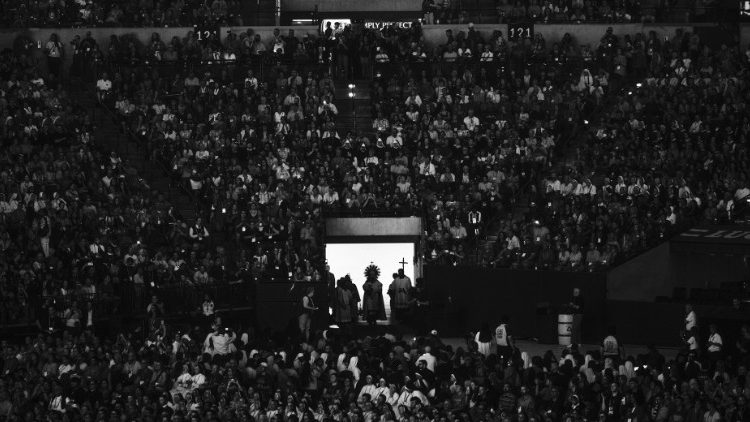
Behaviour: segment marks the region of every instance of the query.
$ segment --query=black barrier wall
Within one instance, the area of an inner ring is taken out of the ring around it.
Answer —
[[[557,338],[557,316],[561,306],[570,302],[574,286],[580,288],[585,302],[585,310],[583,324],[583,341],[598,342],[604,337],[605,325],[606,273],[579,273],[517,270],[443,266],[424,266],[424,272],[426,285],[432,302],[432,314],[429,319],[436,329],[456,335],[478,330],[484,321],[494,327],[503,315],[508,315],[514,335],[520,338],[538,338],[549,341]]]
[[[269,281],[259,283],[257,288],[258,292],[256,302],[258,323],[261,328],[276,332],[290,330],[294,331],[297,318],[301,310],[301,302],[307,288],[312,286],[315,290],[314,303],[320,310],[313,315],[313,329],[319,329],[328,325],[329,292],[327,284],[312,282],[295,283],[287,281]]]

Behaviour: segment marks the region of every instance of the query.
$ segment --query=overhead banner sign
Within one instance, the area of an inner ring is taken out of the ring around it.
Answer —
[[[380,218],[327,218],[325,228],[327,237],[346,236],[419,236],[422,232],[422,222],[421,218],[415,217],[384,217]]]
[[[362,24],[365,29],[378,30],[383,30],[394,25],[397,29],[410,29],[413,25],[413,21],[389,21],[369,20],[365,20]],[[346,18],[327,18],[321,20],[321,24],[320,29],[321,33],[325,33],[325,31],[329,26],[334,32],[341,31],[347,26],[352,24],[352,19]]]
[[[673,241],[683,242],[700,243],[750,244],[750,226],[700,226],[686,231],[673,238]]]
[[[399,29],[410,29],[414,23],[411,21],[364,21],[364,28],[371,29],[382,30],[388,27],[395,25]]]

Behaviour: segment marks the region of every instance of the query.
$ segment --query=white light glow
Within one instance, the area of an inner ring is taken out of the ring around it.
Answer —
[[[326,258],[331,271],[337,279],[349,274],[359,291],[361,298],[363,294],[362,286],[365,281],[364,270],[372,262],[380,268],[380,276],[379,280],[383,285],[383,293],[386,312],[389,316],[390,299],[387,295],[387,288],[393,280],[392,276],[401,266],[400,262],[404,259],[407,263],[404,269],[405,275],[409,277],[414,285],[414,243],[335,243],[326,245]]]

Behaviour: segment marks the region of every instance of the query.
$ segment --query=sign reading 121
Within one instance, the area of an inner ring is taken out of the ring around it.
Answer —
[[[194,25],[194,31],[199,41],[204,41],[209,40],[212,36],[217,37],[219,36],[219,27],[215,26],[204,26]]]
[[[512,23],[508,25],[507,33],[509,40],[528,39],[532,39],[534,36],[534,23]]]

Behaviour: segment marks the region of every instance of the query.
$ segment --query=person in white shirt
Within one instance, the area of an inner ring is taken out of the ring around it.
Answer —
[[[377,385],[371,384],[373,387],[372,389],[365,390],[365,387],[368,387],[370,384],[366,384],[363,390],[360,394],[360,398],[362,395],[362,393],[371,394],[371,402],[377,402],[378,398],[382,395],[387,399],[390,397],[390,393],[389,388],[384,378],[380,378]],[[366,377],[367,382],[370,382],[371,375]]]
[[[370,396],[370,401],[375,401],[378,396],[378,389],[373,382],[373,378],[372,375],[367,375],[365,379],[365,384],[360,391],[358,397],[360,400],[366,394]]]
[[[593,84],[594,79],[589,70],[590,69],[584,69],[582,72],[578,84],[573,88],[577,91],[587,91]]]
[[[419,108],[422,104],[422,101],[420,96],[416,93],[412,93],[405,101],[405,106],[415,105]]]
[[[479,119],[474,115],[474,111],[473,109],[469,109],[468,111],[468,115],[463,119],[463,122],[468,130],[472,132],[476,131],[479,127],[480,123]]]
[[[484,45],[484,50],[481,55],[480,61],[483,62],[492,62],[494,59],[494,55],[490,49],[490,45]]]
[[[721,336],[718,332],[716,324],[710,324],[709,329],[710,334],[708,340],[707,349],[709,357],[713,363],[722,358],[723,345],[723,341]]]
[[[100,102],[106,100],[110,93],[112,88],[112,83],[108,76],[106,72],[104,72],[101,77],[96,83],[97,93],[97,97]]]
[[[403,145],[403,140],[401,135],[395,127],[394,129],[393,127],[392,134],[387,137],[386,141],[386,145],[391,148],[401,148]]]
[[[206,376],[202,372],[202,366],[200,365],[194,364],[194,368],[195,374],[191,378],[191,386],[195,389],[199,388],[206,383]]]
[[[609,333],[602,342],[601,351],[603,357],[612,359],[614,364],[618,364],[621,357],[622,357],[623,353],[622,347],[616,337],[616,332],[613,326],[609,328]]]
[[[208,334],[204,342],[204,347],[205,353],[209,353],[213,356],[223,356],[227,355],[233,351],[233,346],[232,344],[236,338],[236,334],[225,328],[221,328],[217,327],[214,331]]]
[[[398,406],[403,405],[407,407],[407,408],[411,407],[412,399],[418,399],[423,406],[429,404],[429,402],[424,394],[418,390],[414,389],[411,382],[407,382],[402,389],[402,391],[398,399],[397,404]]]
[[[434,373],[437,360],[435,356],[431,354],[431,346],[425,346],[424,353],[416,360],[418,361],[422,360],[425,361],[427,369]]]
[[[697,318],[691,304],[686,304],[685,307],[686,316],[685,319],[685,331],[690,332],[697,324]]]

